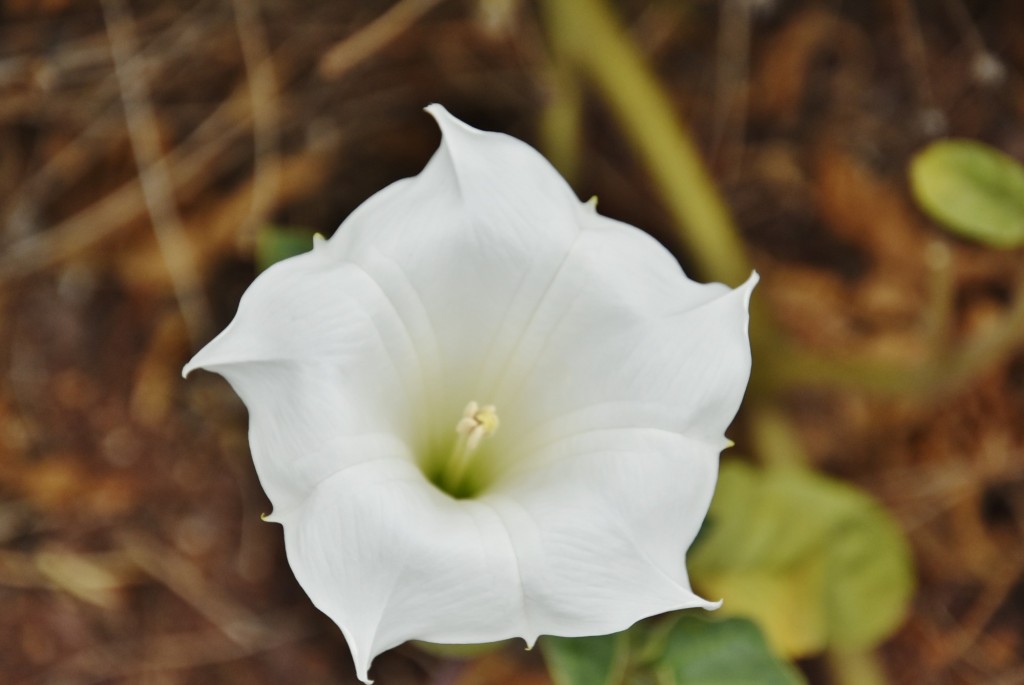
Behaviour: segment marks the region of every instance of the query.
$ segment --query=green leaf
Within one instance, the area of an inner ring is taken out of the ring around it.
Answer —
[[[801,673],[792,665],[777,658],[772,652],[756,624],[744,618],[714,620],[692,615],[681,615],[668,635],[663,656],[655,668],[660,685],[799,685],[805,681]]]
[[[609,635],[592,637],[568,638],[545,636],[540,639],[541,649],[554,685],[619,685],[623,680],[629,660],[629,637],[626,632]]]
[[[888,636],[903,620],[914,588],[910,551],[900,529],[885,510],[864,493],[847,484],[798,468],[757,469],[741,462],[725,462],[722,467],[718,488],[708,516],[712,524],[690,553],[688,564],[695,584],[706,598],[724,598],[722,614],[750,616],[764,629],[772,646],[787,656],[808,656],[831,646],[841,649],[866,649]]]
[[[309,251],[312,247],[315,233],[307,228],[285,226],[263,225],[258,232],[255,250],[255,259],[257,267],[261,272],[281,260]]]
[[[1024,167],[1018,161],[987,145],[973,140],[953,139],[933,143],[913,157],[909,171],[911,186],[916,200],[931,217],[956,234],[998,248],[1015,248],[1024,245]]]

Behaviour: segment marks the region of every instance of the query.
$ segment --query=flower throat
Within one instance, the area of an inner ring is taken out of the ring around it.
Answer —
[[[466,498],[475,495],[478,489],[474,487],[469,476],[472,463],[479,453],[482,443],[488,438],[494,435],[501,424],[494,405],[481,406],[475,401],[471,401],[466,406],[455,428],[456,438],[451,452],[434,482],[440,489],[456,498]]]

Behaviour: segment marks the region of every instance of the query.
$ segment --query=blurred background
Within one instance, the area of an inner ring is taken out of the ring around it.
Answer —
[[[906,173],[913,154],[940,136],[971,137],[1024,161],[1024,4],[1013,0],[624,0],[614,3],[502,0],[299,1],[273,0],[0,0],[0,683],[355,683],[340,632],[306,600],[286,565],[280,529],[258,518],[269,509],[248,456],[245,409],[221,379],[206,373],[182,382],[179,371],[189,355],[225,325],[258,269],[303,230],[330,233],[359,203],[391,181],[419,172],[440,138],[422,107],[436,101],[476,127],[504,131],[539,146],[564,171],[581,198],[599,195],[601,212],[650,231],[698,277],[727,279],[751,264],[763,277],[755,295],[765,326],[754,325],[756,380],[731,436],[745,455],[763,463],[781,439],[803,464],[852,484],[876,497],[909,541],[917,592],[872,656],[869,683],[1024,684],[1024,252],[954,237],[915,204]],[[604,50],[601,23],[586,48],[590,4],[606,13],[658,92],[651,121],[666,106],[680,141],[693,141],[733,218],[721,224],[741,239],[721,269],[702,260],[677,199],[702,190],[698,179],[677,176],[678,195],[643,145],[645,99],[609,83],[582,52]],[[377,683],[477,685],[550,682],[540,655],[512,646],[473,660],[456,660],[404,645],[376,660]],[[792,654],[811,683],[853,683],[825,652]]]

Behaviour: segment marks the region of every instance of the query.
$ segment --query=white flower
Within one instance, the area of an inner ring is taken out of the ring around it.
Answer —
[[[747,302],[757,275],[737,290],[687,280],[670,253],[637,228],[600,216],[590,203],[580,203],[558,173],[532,148],[508,136],[472,129],[435,104],[428,109],[441,127],[444,142],[420,175],[391,184],[359,207],[329,240],[264,272],[244,294],[234,321],[184,368],[214,370],[228,380],[250,411],[250,443],[257,471],[284,532],[289,565],[314,603],[341,627],[364,683],[374,656],[411,638],[440,643],[480,643],[520,636],[531,645],[540,634],[579,636],[616,632],[645,617],[674,609],[716,606],[691,592],[684,557],[706,513],[716,480],[718,456],[748,380]]]

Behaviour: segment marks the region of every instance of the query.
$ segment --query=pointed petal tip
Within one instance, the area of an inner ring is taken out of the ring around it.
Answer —
[[[743,310],[745,314],[744,321],[744,328],[745,332],[749,337],[750,313],[750,303],[753,291],[760,279],[759,273],[756,271],[752,271],[746,282],[737,289],[741,293],[743,304]]]
[[[216,336],[197,351],[182,369],[182,377],[186,378],[194,371],[198,369],[220,373],[219,367],[241,361],[236,353],[232,351],[230,341],[238,336],[231,333],[237,323],[233,321]]]
[[[191,373],[198,369],[207,369],[209,365],[208,355],[207,351],[210,345],[208,344],[195,353],[190,361],[186,363],[182,370],[182,378],[186,380]]]
[[[196,369],[199,368],[195,362],[195,356],[182,369],[181,375],[183,379],[187,379],[190,374]]]
[[[723,605],[723,600],[712,601],[707,599],[684,587],[679,603],[670,610],[702,609],[708,611],[714,611],[719,609]]]
[[[462,133],[479,134],[484,132],[471,126],[452,114],[442,105],[438,103],[433,103],[424,108],[427,113],[434,118],[441,130],[443,139],[450,134],[460,132]]]
[[[366,659],[361,657],[360,650],[353,646],[354,644],[349,638],[347,633],[343,630],[343,634],[349,647],[353,660],[358,680],[367,685],[373,685],[374,681],[369,677],[369,670],[372,665],[373,658]]]
[[[755,269],[745,282],[740,287],[744,294],[744,300],[745,306],[749,307],[749,303],[753,290],[760,280],[760,275]]]
[[[434,102],[424,107],[424,111],[426,112],[436,119],[447,116],[451,116],[447,109],[439,103]]]

